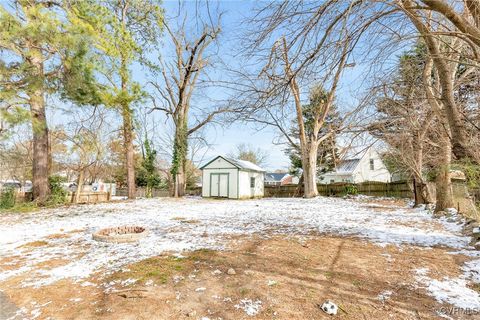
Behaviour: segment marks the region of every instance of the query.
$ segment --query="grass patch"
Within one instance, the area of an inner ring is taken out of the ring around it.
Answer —
[[[33,212],[39,210],[39,207],[33,202],[25,202],[23,203],[18,203],[13,206],[13,207],[6,209],[0,209],[0,214],[3,213],[26,213]]]
[[[246,288],[240,288],[239,291],[240,295],[243,297],[247,296],[251,291],[250,289]]]
[[[168,281],[176,272],[185,270],[186,259],[172,257],[157,257],[146,259],[131,265],[128,267],[129,271],[125,272],[120,272],[113,275],[113,280],[124,280],[129,278],[133,278],[143,282],[150,280],[152,280],[156,283],[163,284],[167,283]]]
[[[365,284],[365,282],[361,280],[356,279],[355,278],[352,282],[353,285],[358,288],[362,288]]]
[[[211,260],[217,255],[216,251],[209,249],[200,249],[192,252],[192,253],[188,258],[193,260],[196,261],[206,261]]]
[[[122,272],[118,272],[112,275],[109,279],[109,281],[116,280],[125,280],[131,278],[136,279],[141,282],[145,282],[151,280],[158,284],[165,284],[172,280],[174,275],[181,275],[186,276],[195,269],[195,261],[205,261],[211,259],[216,254],[214,250],[202,249],[193,252],[189,257],[181,258],[170,256],[162,256],[150,258],[141,261],[128,266],[127,269],[130,271]]]
[[[34,212],[39,210],[43,208],[48,208],[48,209],[61,207],[65,205],[65,203],[47,203],[49,204],[43,206],[39,206],[35,201],[31,201],[27,202],[23,202],[17,203],[12,207],[8,208],[0,208],[0,214],[5,213],[20,213],[18,214]]]

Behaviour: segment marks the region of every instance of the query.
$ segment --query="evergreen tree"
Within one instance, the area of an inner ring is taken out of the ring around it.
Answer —
[[[146,187],[146,197],[152,197],[153,193],[153,189],[157,187],[161,184],[161,180],[157,170],[155,162],[156,162],[157,151],[152,148],[148,139],[145,139],[144,146],[144,157],[142,161],[141,167],[138,173],[137,178],[137,185]]]
[[[50,192],[48,181],[50,157],[49,150],[49,135],[46,114],[46,96],[60,90],[64,98],[88,104],[95,97],[93,85],[83,85],[91,79],[92,65],[85,57],[92,30],[76,15],[82,11],[82,1],[71,2],[29,0],[31,1],[12,1],[12,6],[0,5],[0,111],[4,119],[14,123],[29,122],[32,128],[33,146],[33,163],[32,167],[33,185],[33,196],[40,204],[46,201]]]
[[[161,34],[163,23],[163,11],[160,6],[161,0],[111,0],[109,1],[100,1],[95,5],[90,3],[90,20],[97,29],[98,34],[96,46],[98,50],[98,55],[101,60],[102,73],[98,80],[104,84],[102,92],[102,101],[105,105],[118,111],[122,118],[123,143],[127,178],[128,198],[135,198],[135,169],[134,134],[134,106],[140,102],[145,96],[140,84],[133,79],[131,67],[135,63],[143,63],[147,61],[145,57],[148,50],[158,45],[158,39]]]

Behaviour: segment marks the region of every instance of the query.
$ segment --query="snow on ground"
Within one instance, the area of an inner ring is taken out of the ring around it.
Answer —
[[[126,202],[68,207],[42,211],[27,215],[0,215],[0,257],[10,257],[12,265],[20,261],[22,266],[8,271],[0,269],[0,282],[17,275],[24,275],[25,279],[22,285],[38,287],[66,278],[82,283],[95,272],[106,273],[121,269],[124,265],[166,252],[177,252],[202,248],[222,249],[227,241],[237,235],[248,235],[257,234],[266,236],[270,234],[303,235],[313,232],[362,237],[380,245],[414,245],[428,248],[436,245],[472,253],[468,245],[470,239],[461,235],[462,225],[451,219],[434,219],[427,210],[391,207],[383,211],[381,206],[369,207],[354,200],[319,197],[314,199],[268,199],[237,201],[208,200],[199,198],[189,198],[181,200],[167,199],[148,199]],[[134,244],[113,244],[94,241],[91,235],[98,229],[124,225],[146,226],[151,230],[147,237]],[[421,282],[432,292],[442,291],[448,296],[440,301],[462,304],[477,303],[472,300],[464,301],[447,297],[467,292],[451,292],[441,283],[437,283],[424,275]],[[475,260],[464,266],[465,275],[460,279],[449,279],[449,283],[465,289],[466,281],[472,279],[479,281],[479,275],[474,270],[480,266],[480,260]],[[70,262],[62,266],[49,269],[37,269],[35,264],[54,259],[66,259]],[[48,241],[47,245],[35,247],[22,246],[40,240]],[[57,237],[68,233],[68,238]]]
[[[480,295],[475,291],[467,287],[468,280],[466,275],[462,275],[461,277],[453,279],[446,277],[442,280],[431,279],[427,276],[428,272],[427,268],[416,269],[416,279],[421,287],[426,288],[429,293],[440,303],[447,302],[459,308],[466,309],[473,309],[477,310],[480,309]]]
[[[250,316],[254,316],[259,313],[262,303],[260,300],[253,301],[250,299],[241,299],[239,303],[234,306],[235,308],[244,310],[247,315]]]

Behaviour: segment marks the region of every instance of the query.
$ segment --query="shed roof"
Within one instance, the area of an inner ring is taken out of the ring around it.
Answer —
[[[245,160],[235,159],[222,156],[219,155],[206,163],[206,164],[200,167],[200,169],[203,169],[208,165],[215,160],[219,158],[221,158],[230,163],[236,167],[241,170],[252,171],[261,172],[265,172],[265,170],[253,163]]]

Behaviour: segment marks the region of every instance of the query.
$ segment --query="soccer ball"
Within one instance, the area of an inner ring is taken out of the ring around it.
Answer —
[[[336,315],[338,310],[338,306],[332,302],[328,300],[321,305],[321,309],[326,313],[330,315]]]

